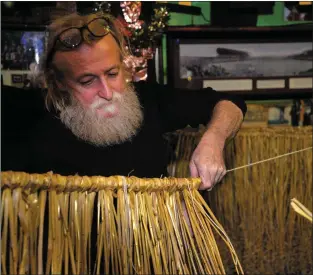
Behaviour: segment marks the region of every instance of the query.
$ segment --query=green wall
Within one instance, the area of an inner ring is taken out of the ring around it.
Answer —
[[[284,20],[284,2],[276,1],[273,10],[273,14],[269,15],[262,15],[258,16],[257,25],[258,27],[265,26],[275,26],[288,25],[298,23],[308,23],[306,22],[289,22]],[[169,23],[170,26],[175,26],[196,25],[209,25],[201,16],[195,16],[173,13],[170,14],[171,17]],[[202,8],[202,12],[205,18],[210,22],[210,1],[193,1],[190,5],[200,7]],[[166,40],[164,35],[162,43],[164,55],[163,54],[164,73],[165,77],[164,80],[166,84],[167,78],[167,73]],[[179,3],[176,1],[169,1],[172,3]]]

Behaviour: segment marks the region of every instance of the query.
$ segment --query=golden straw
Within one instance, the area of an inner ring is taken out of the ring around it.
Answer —
[[[222,181],[215,186],[211,192],[205,192],[205,198],[210,208],[228,233],[246,274],[311,274],[313,269],[313,251],[311,246],[312,230],[305,219],[299,219],[299,215],[290,207],[290,200],[295,197],[305,205],[312,205],[313,200],[312,161],[312,127],[287,127],[242,128],[233,140],[226,144],[224,153],[226,167],[228,171]],[[172,157],[168,170],[171,176],[182,178],[189,176],[188,165],[193,152],[207,127],[192,130],[186,129],[170,134],[171,144],[176,150]],[[233,257],[229,254],[230,248],[219,244],[224,242],[220,234],[216,239],[227,274],[233,274]]]
[[[116,176],[109,177],[63,176],[51,172],[44,174],[28,174],[24,172],[5,171],[1,173],[2,203],[3,229],[1,233],[2,241],[2,274],[26,274],[32,273],[45,274],[197,274],[225,274],[225,263],[219,251],[220,246],[216,242],[215,238],[220,237],[233,260],[233,265],[238,274],[244,273],[239,260],[230,239],[197,190],[201,183],[199,178],[143,178]],[[48,206],[48,215],[45,217],[45,210]]]
[[[308,209],[295,198],[294,197],[291,201],[291,205],[294,210],[299,214],[310,221],[312,224],[312,212]]]

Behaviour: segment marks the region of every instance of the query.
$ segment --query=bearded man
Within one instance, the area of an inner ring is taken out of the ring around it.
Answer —
[[[49,171],[65,175],[73,174],[110,176],[115,175],[130,175],[140,177],[156,177],[165,176],[167,164],[166,143],[163,137],[164,133],[183,128],[188,125],[196,127],[200,124],[207,124],[207,130],[196,148],[190,161],[190,172],[192,177],[201,177],[202,181],[201,189],[211,189],[226,173],[223,155],[223,151],[226,140],[234,136],[239,129],[246,110],[246,105],[241,99],[229,94],[217,92],[210,88],[200,90],[174,89],[154,83],[137,82],[133,83],[129,80],[123,61],[127,54],[122,32],[116,23],[116,20],[107,14],[98,13],[83,16],[78,14],[67,15],[54,21],[49,27],[48,45],[43,68],[47,87],[46,104],[50,111],[38,120],[23,151],[24,160],[20,170],[31,173],[45,173]]]

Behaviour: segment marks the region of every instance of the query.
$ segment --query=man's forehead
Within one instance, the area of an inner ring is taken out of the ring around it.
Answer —
[[[91,43],[87,43],[83,41],[80,46],[69,51],[70,52],[77,52],[77,53],[94,51],[101,50],[102,54],[104,51],[111,54],[120,52],[119,47],[116,41],[111,33],[108,33],[108,34],[104,36],[92,41]]]
[[[78,48],[68,51],[57,51],[54,57],[54,63],[56,66],[69,69],[69,68],[77,70],[73,66],[77,65],[76,62],[78,62],[82,65],[89,65],[100,62],[104,63],[109,62],[119,63],[120,59],[120,53],[119,48],[115,40],[111,34],[106,35],[108,36],[103,37],[94,43],[90,44],[82,43]]]

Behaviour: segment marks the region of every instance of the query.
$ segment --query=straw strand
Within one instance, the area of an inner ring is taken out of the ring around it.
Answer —
[[[291,201],[291,205],[294,210],[299,214],[310,221],[311,223],[313,222],[312,217],[312,213],[304,205],[300,203],[297,199],[293,198]]]
[[[270,161],[280,158],[290,155],[305,151],[313,148],[312,146],[303,149],[294,151],[280,155],[266,159],[259,161],[255,162],[245,165],[231,169],[230,169],[226,171],[227,173],[230,172],[241,169],[259,164]]]

